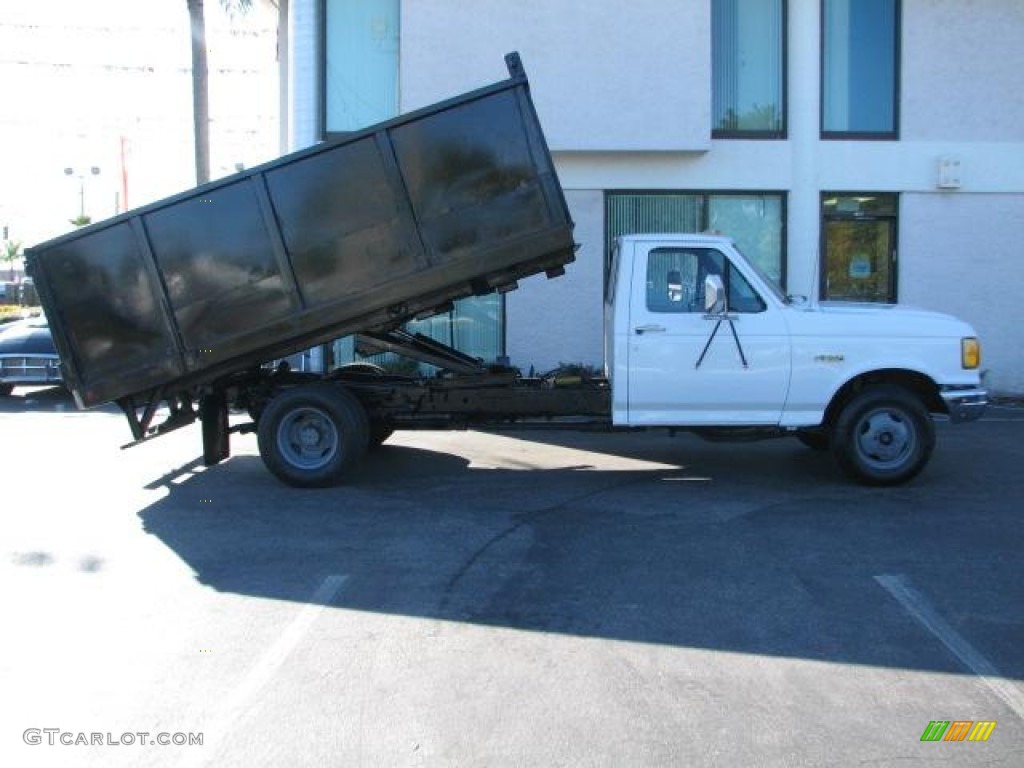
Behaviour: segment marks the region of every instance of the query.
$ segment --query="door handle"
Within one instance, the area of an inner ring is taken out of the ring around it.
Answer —
[[[638,336],[648,332],[663,332],[667,330],[664,326],[653,324],[649,324],[647,325],[639,326],[635,328],[635,332]]]

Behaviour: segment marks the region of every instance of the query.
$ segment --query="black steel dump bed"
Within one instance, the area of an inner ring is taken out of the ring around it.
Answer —
[[[26,255],[62,361],[64,378],[81,408],[140,395],[164,398],[348,333],[386,329],[442,307],[455,298],[506,288],[523,276],[558,269],[573,259],[572,224],[517,55],[507,57],[510,79],[277,160],[138,209],[31,248]]]

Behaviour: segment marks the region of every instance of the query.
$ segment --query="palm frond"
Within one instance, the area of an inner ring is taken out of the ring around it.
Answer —
[[[253,0],[220,0],[220,4],[227,14],[233,19],[246,14],[252,9],[253,4]]]

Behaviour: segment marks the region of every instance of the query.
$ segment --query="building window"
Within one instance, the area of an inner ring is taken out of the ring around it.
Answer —
[[[784,250],[785,194],[777,192],[752,193],[706,192],[702,193],[680,192],[609,192],[606,196],[606,242],[609,252],[616,237],[627,234],[717,232],[731,237],[742,252],[782,289],[785,284],[785,267]]]
[[[323,129],[325,133],[354,131],[393,117],[398,113],[399,35],[399,0],[320,0],[324,2],[323,27],[323,85],[324,91],[322,109]]]
[[[898,137],[899,52],[900,0],[822,0],[822,138],[861,138],[894,139]]]
[[[785,0],[712,0],[713,138],[785,138]]]
[[[823,227],[821,298],[828,300],[892,303],[896,302],[896,258],[898,198],[896,194],[884,193],[824,193],[822,197]]]
[[[405,330],[413,334],[421,334],[488,363],[496,362],[505,356],[505,306],[504,295],[494,293],[483,296],[468,298],[456,301],[451,310],[425,319],[411,321],[405,325]],[[357,354],[353,337],[349,336],[336,340],[332,345],[332,366],[336,367],[356,362],[369,362],[379,365],[387,370],[410,375],[433,374],[437,369],[427,364],[417,362],[393,353],[382,353],[364,357]]]
[[[399,76],[400,0],[319,0],[323,5],[320,37],[323,48],[321,87],[321,134],[353,132],[394,117],[399,113]],[[406,329],[413,333],[420,333],[490,363],[505,355],[504,321],[505,304],[503,295],[492,294],[456,300],[451,310],[429,318],[408,323]],[[365,358],[388,368],[410,373],[428,371],[428,367],[390,353]],[[356,352],[353,337],[345,337],[330,344],[334,366],[364,360]]]

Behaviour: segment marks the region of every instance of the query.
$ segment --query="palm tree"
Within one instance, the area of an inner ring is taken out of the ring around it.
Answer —
[[[14,281],[15,260],[21,256],[21,241],[6,240],[4,244],[2,252],[0,252],[0,258],[7,262],[10,270],[10,281]]]
[[[209,181],[210,174],[209,143],[209,89],[205,24],[204,0],[186,0],[190,19],[193,92],[193,108],[195,147],[196,182],[198,186]],[[253,0],[220,0],[221,6],[233,17],[246,13],[252,6]]]

